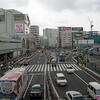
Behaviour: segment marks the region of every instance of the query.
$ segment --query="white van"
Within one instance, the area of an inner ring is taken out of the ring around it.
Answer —
[[[90,96],[94,99],[96,100],[100,100],[100,84],[96,82],[89,82],[88,86],[87,87],[87,91],[89,95]]]

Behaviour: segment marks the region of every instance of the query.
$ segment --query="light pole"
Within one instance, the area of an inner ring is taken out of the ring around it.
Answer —
[[[72,50],[73,48],[73,41],[74,43],[73,38],[73,31],[72,34]]]

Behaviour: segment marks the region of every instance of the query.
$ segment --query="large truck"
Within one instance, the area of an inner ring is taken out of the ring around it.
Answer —
[[[24,67],[22,68],[23,67],[19,68],[14,68],[11,70],[5,73],[4,76],[3,75],[0,79],[0,100],[20,100],[21,99],[27,85],[28,81],[28,76],[27,75]]]

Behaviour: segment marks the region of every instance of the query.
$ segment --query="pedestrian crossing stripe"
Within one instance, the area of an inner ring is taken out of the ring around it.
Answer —
[[[33,64],[35,65],[30,65],[26,66],[26,71],[29,72],[38,72],[51,71],[66,71],[67,67],[71,66],[72,67],[77,71],[81,71],[83,69],[79,68],[76,64],[57,64],[55,68],[53,65],[53,68],[51,64]],[[24,65],[23,67],[25,67]]]

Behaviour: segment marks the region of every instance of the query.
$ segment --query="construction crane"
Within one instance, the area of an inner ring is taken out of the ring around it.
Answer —
[[[88,19],[90,24],[91,32],[91,36],[92,34],[92,29],[94,26],[93,24],[93,20],[90,20],[89,16]]]

